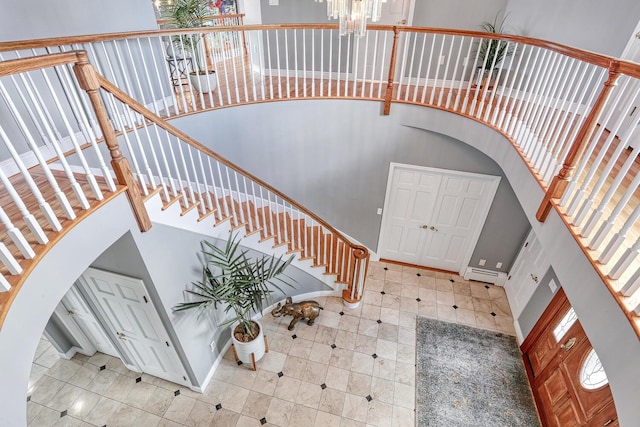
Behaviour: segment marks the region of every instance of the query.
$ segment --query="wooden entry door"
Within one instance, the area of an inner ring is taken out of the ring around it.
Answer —
[[[539,413],[544,426],[553,427],[596,426],[618,426],[616,411],[606,376],[588,339],[562,289],[560,289],[543,315],[521,347],[526,368],[531,382]]]
[[[500,177],[440,169],[391,163],[378,252],[381,258],[450,271],[462,272],[467,266],[478,239],[500,181]]]

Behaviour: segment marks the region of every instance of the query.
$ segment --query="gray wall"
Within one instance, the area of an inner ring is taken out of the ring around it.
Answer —
[[[547,0],[509,0],[507,10],[509,14],[508,22],[514,33],[521,35],[549,40],[575,47],[614,56],[620,56],[640,20],[640,3],[636,0],[619,0],[612,2],[593,0],[567,0],[563,1]]]
[[[54,1],[38,0],[28,0],[14,1],[4,0],[0,6],[0,41],[6,41],[115,32],[142,30],[148,30],[157,28],[153,6],[151,0],[112,0],[108,1],[90,0],[58,0]]]
[[[460,0],[415,0],[415,7],[412,25],[424,27],[450,28],[480,31],[480,24],[485,21],[489,22],[493,22],[498,13],[505,10],[507,5],[508,0],[484,0],[480,1]]]
[[[326,2],[318,3],[312,0],[279,0],[279,6],[269,6],[269,0],[259,0],[263,24],[288,23],[328,23],[326,10],[327,7]],[[335,24],[337,21],[333,21]]]
[[[53,314],[47,323],[45,329],[45,333],[54,347],[58,352],[63,354],[68,352],[73,347],[79,345],[67,330],[60,320],[57,315]]]
[[[524,337],[526,338],[533,328],[559,288],[561,287],[560,281],[557,277],[553,268],[549,268],[540,281],[530,300],[524,308],[517,320],[520,326],[521,331]],[[554,280],[558,288],[553,293],[549,286],[550,280]]]
[[[336,227],[376,251],[381,218],[375,211],[383,206],[390,162],[402,163],[502,176],[502,171],[495,162],[475,149],[458,140],[405,123],[402,118],[409,110],[418,115],[428,115],[434,110],[407,105],[393,105],[391,116],[380,116],[381,103],[362,101],[296,101],[237,107],[177,119],[172,122],[201,142],[269,183],[311,210]],[[507,180],[502,179],[470,265],[476,266],[480,258],[488,260],[485,268],[495,269],[496,262],[503,262],[502,271],[508,271],[517,253],[520,243],[530,227]],[[251,123],[249,126],[229,126],[230,123]]]

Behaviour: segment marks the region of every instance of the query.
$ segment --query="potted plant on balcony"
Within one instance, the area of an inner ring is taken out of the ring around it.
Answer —
[[[192,55],[196,70],[191,71],[189,75],[191,83],[197,90],[204,93],[213,91],[217,86],[217,78],[215,70],[205,67],[206,56],[206,41],[204,33],[192,33],[183,35],[173,36],[167,51],[170,56],[182,57]],[[198,28],[203,27],[207,17],[211,15],[211,0],[164,0],[161,4],[161,12],[163,17],[169,20],[169,28]]]
[[[483,39],[480,43],[478,49],[478,65],[475,72],[474,84],[483,88],[488,83],[489,89],[493,88],[496,72],[506,57],[511,55],[513,51],[507,41],[492,39]],[[500,12],[495,17],[493,22],[484,22],[480,25],[483,30],[488,33],[500,34],[504,33],[504,24],[508,15],[506,15],[500,20],[498,19]]]
[[[224,308],[224,313],[231,313],[229,318],[219,325],[232,325],[232,335],[233,349],[237,360],[252,364],[255,371],[255,362],[265,354],[266,346],[261,325],[252,319],[252,315],[257,312],[262,313],[264,303],[274,291],[283,292],[278,283],[293,287],[294,280],[284,273],[293,259],[293,255],[286,260],[275,255],[252,258],[248,256],[248,251],[240,248],[240,240],[237,234],[231,234],[223,248],[207,241],[203,242],[204,248],[202,252],[204,256],[203,280],[192,284],[195,288],[186,292],[196,297],[195,301],[182,302],[173,307],[173,311],[197,310],[201,313],[211,307],[217,308],[220,303]]]

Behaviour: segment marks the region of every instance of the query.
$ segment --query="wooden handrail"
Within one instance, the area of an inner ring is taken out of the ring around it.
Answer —
[[[128,95],[100,74],[96,73],[100,86],[120,101],[126,104],[133,110],[141,115],[147,120],[177,137],[189,145],[204,153],[230,168],[238,172],[271,192],[287,202],[304,210],[306,214],[329,231],[340,239],[349,244],[352,250],[361,253],[368,254],[368,249],[362,245],[354,244],[341,233],[321,218],[309,210],[302,207],[302,205],[279,191],[264,181],[211,150],[149,110],[143,105]]]
[[[129,32],[106,33],[90,35],[0,42],[0,52],[16,50],[21,50],[54,46],[143,37],[169,36],[179,34],[201,33],[232,31],[280,30],[295,29],[338,29],[337,24],[330,24],[261,24],[253,25],[210,27],[200,27],[192,29],[153,30]],[[367,25],[368,30],[393,31],[408,33],[432,33],[509,41],[517,43],[521,43],[546,49],[602,67],[609,68],[612,62],[618,60],[610,56],[587,51],[550,41],[522,36],[505,34],[500,34],[469,30],[461,30],[442,28],[397,26],[383,25]],[[620,66],[621,73],[640,77],[640,64],[621,61]]]
[[[42,68],[58,66],[78,62],[80,54],[85,53],[82,51],[72,51],[68,52],[48,55],[42,55],[25,58],[0,61],[0,76],[6,76],[14,74],[17,74]]]

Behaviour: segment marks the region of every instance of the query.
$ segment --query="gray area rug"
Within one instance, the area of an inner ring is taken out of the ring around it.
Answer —
[[[490,427],[540,426],[537,414],[518,346],[514,337],[503,334],[435,320],[418,317],[417,332],[417,353],[416,426],[421,427],[431,426],[462,427]]]

